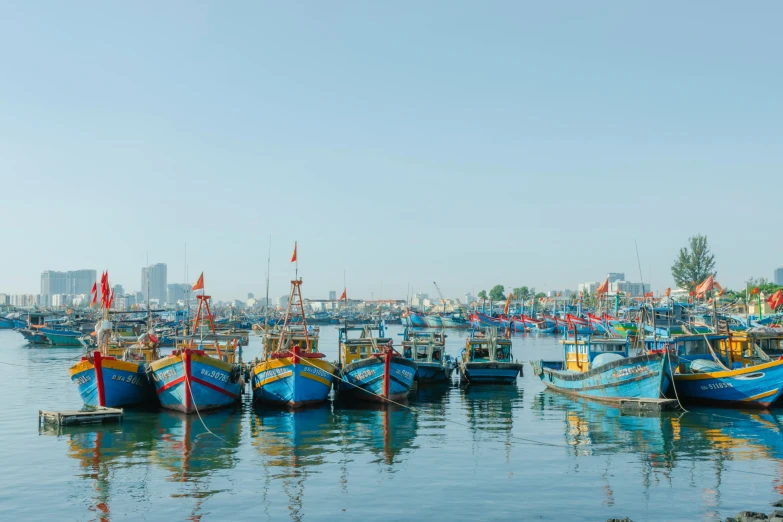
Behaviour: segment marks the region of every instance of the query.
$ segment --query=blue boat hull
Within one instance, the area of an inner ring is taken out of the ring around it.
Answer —
[[[57,330],[45,328],[42,328],[38,330],[46,336],[50,344],[64,346],[81,346],[78,338],[84,335],[83,333],[69,330]]]
[[[416,313],[409,313],[408,317],[407,315],[409,325],[413,327],[428,327],[423,315]]]
[[[417,362],[416,379],[419,383],[436,383],[449,382],[453,371],[452,367],[446,367],[439,363],[435,362]]]
[[[562,370],[562,361],[539,361],[531,362],[535,372],[547,387],[562,392],[592,398],[605,398],[609,399],[628,398],[653,399],[663,398],[671,385],[671,373],[668,353],[657,353],[625,358],[605,364],[583,373]]]
[[[185,349],[182,353],[157,360],[151,364],[153,379],[161,406],[186,413],[200,412],[234,405],[240,400],[242,381],[236,366],[205,355],[196,350]]]
[[[0,317],[0,330],[3,329],[13,329],[14,327],[14,322],[12,319],[8,319],[3,317]]]
[[[427,327],[438,328],[443,326],[442,320],[440,316],[430,315],[424,315],[424,321]]]
[[[783,392],[783,359],[774,361],[751,367],[719,372],[709,372],[701,374],[675,374],[674,379],[676,390],[679,398],[685,402],[703,403],[717,405],[745,407],[768,408],[772,406],[780,399]]]
[[[515,383],[518,376],[522,374],[522,365],[518,363],[508,362],[463,362],[460,366],[460,370],[462,379],[471,384],[508,384]]]
[[[366,400],[380,402],[384,402],[388,399],[398,401],[406,399],[414,380],[417,369],[417,363],[398,356],[392,356],[390,364],[389,387],[388,397],[384,392],[384,359],[380,357],[374,357],[353,362],[345,366],[340,373],[342,379],[338,388],[341,396],[349,399]]]
[[[71,368],[71,379],[77,386],[80,395],[85,405],[95,407],[105,407],[114,408],[147,405],[155,402],[154,386],[150,383],[145,373],[146,365],[141,363],[96,358],[92,361],[84,359]]]
[[[332,387],[334,367],[326,361],[320,360],[307,360],[307,362],[294,363],[290,358],[267,361],[260,363],[253,371],[252,383],[253,387],[253,399],[255,403],[264,403],[295,408],[309,405],[320,404],[327,400]]]

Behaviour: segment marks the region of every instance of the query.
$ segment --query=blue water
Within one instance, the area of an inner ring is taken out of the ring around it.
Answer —
[[[307,520],[528,520],[604,520],[611,517],[629,517],[634,520],[714,520],[747,509],[771,512],[769,504],[783,496],[783,431],[779,414],[700,409],[687,413],[666,413],[649,416],[628,415],[598,403],[577,401],[546,391],[527,365],[516,386],[421,388],[409,401],[410,408],[346,407],[331,406],[297,413],[255,410],[246,401],[238,409],[204,415],[203,422],[216,435],[209,434],[198,417],[164,412],[129,412],[122,425],[38,429],[38,409],[73,409],[82,406],[75,386],[69,381],[67,369],[80,355],[80,348],[29,347],[17,332],[0,331],[0,380],[4,397],[0,433],[0,520]],[[552,337],[516,337],[513,354],[520,360],[558,357],[560,347]],[[333,327],[323,327],[320,344],[330,360],[336,359],[337,335]],[[452,331],[448,339],[448,351],[456,356],[464,343],[464,332]],[[261,350],[256,337],[244,351],[248,360]]]

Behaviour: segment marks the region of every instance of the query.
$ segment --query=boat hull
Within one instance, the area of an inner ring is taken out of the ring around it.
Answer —
[[[198,350],[185,349],[181,352],[151,363],[152,375],[160,405],[165,408],[186,413],[198,412],[231,406],[237,403],[240,398],[242,383],[237,366],[206,355]]]
[[[449,382],[453,371],[453,367],[448,367],[436,362],[417,362],[416,379],[418,383],[440,383]]]
[[[61,331],[46,329],[40,329],[40,332],[45,335],[50,344],[58,346],[79,346],[81,345],[78,338],[84,335],[80,332],[65,331]]]
[[[14,327],[14,320],[3,317],[0,317],[0,330],[5,329],[13,329]]]
[[[95,407],[128,407],[146,405],[155,402],[154,386],[149,382],[145,372],[147,366],[143,363],[101,357],[100,352],[96,352],[91,360],[84,358],[70,369],[71,380],[76,384],[80,395],[85,405]]]
[[[774,405],[783,395],[783,360],[776,360],[755,366],[726,371],[688,374],[675,374],[674,379],[677,394],[683,402],[710,404],[721,406],[728,406],[752,408],[768,408]]]
[[[333,365],[321,359],[307,358],[300,358],[300,362],[295,363],[293,358],[281,358],[261,362],[253,370],[252,382],[253,390],[253,399],[256,404],[263,403],[294,408],[323,403],[327,400],[332,386],[335,369]]]
[[[413,327],[427,327],[427,323],[425,320],[423,315],[415,312],[410,312],[407,317],[409,325]]]
[[[424,315],[424,321],[427,327],[438,328],[443,326],[442,320],[440,316],[432,315]]]
[[[523,369],[522,364],[511,362],[463,362],[460,366],[460,372],[462,379],[471,384],[508,384],[515,383],[518,376],[522,374]]]
[[[387,396],[384,389],[384,369],[385,363],[383,357],[373,357],[356,361],[347,365],[342,369],[339,389],[341,397],[366,401],[384,402],[388,399],[395,401],[405,400],[413,383],[418,365],[414,362],[399,356],[392,356],[390,361],[389,380],[389,391]]]
[[[561,370],[557,368],[558,363],[562,368],[562,362],[553,362],[539,361],[531,362],[535,372],[547,387],[565,393],[594,398],[625,398],[654,399],[663,398],[671,384],[669,354],[654,353],[640,356],[619,359],[582,373]]]

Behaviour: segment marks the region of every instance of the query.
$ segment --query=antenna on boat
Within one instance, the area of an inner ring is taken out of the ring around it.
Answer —
[[[645,295],[645,288],[641,266],[640,262],[640,258],[638,248],[638,244],[636,240],[634,240],[636,252],[637,262],[638,267],[639,271],[642,290],[643,295]],[[655,345],[655,340],[656,336],[655,327],[654,314],[652,311],[652,305],[651,308],[651,315],[653,335],[653,345]],[[639,344],[639,333],[637,330],[637,347]],[[645,302],[643,297],[642,303]]]
[[[265,334],[268,333],[268,319],[269,297],[270,265],[271,267],[271,243],[272,239],[271,234],[269,238],[268,257],[267,269],[266,278],[266,293],[264,309],[264,328]],[[265,338],[266,341],[266,335]]]

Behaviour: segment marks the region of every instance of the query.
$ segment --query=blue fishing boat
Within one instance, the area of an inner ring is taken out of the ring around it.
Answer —
[[[339,360],[340,382],[337,390],[341,398],[380,402],[405,400],[413,384],[417,369],[417,363],[405,358],[394,349],[392,339],[385,336],[385,329],[382,322],[377,325],[367,325],[350,327],[346,324],[339,331]],[[350,331],[361,331],[360,337],[356,338],[349,338]],[[377,331],[378,335],[373,334]]]
[[[30,328],[26,328],[17,330],[25,339],[28,343],[33,344],[49,344],[49,342],[45,335],[37,329]]]
[[[429,314],[422,316],[427,327],[434,328],[440,328],[444,325],[441,318],[439,315]]]
[[[407,319],[409,326],[416,327],[427,327],[427,323],[424,317],[424,314],[415,310],[409,310],[407,313]]]
[[[672,351],[680,357],[674,379],[677,395],[683,402],[750,408],[770,408],[783,396],[783,360],[771,358],[759,348],[749,345],[743,354],[742,348],[732,350],[727,335],[711,333],[645,339],[645,345],[652,350]]]
[[[445,328],[469,328],[469,322],[463,315],[459,314],[449,314],[441,316],[442,326]]]
[[[47,327],[38,329],[46,337],[49,343],[56,346],[81,346],[79,338],[85,336],[84,332],[62,328]]]
[[[7,317],[1,316],[0,317],[0,330],[5,329],[11,329],[15,328],[14,321],[13,319]]]
[[[319,328],[307,327],[306,320],[296,325],[289,324],[289,319],[300,313],[304,318],[304,308],[300,288],[302,279],[292,281],[291,293],[283,325],[276,329],[265,333],[264,342],[264,358],[252,370],[253,399],[255,403],[264,403],[293,408],[323,403],[327,400],[331,390],[335,367],[324,359],[324,354],[318,351],[319,335]]]
[[[662,399],[671,385],[670,357],[668,352],[648,353],[636,356],[629,356],[629,343],[625,338],[581,337],[562,339],[563,351],[563,360],[549,361],[542,360],[531,362],[535,373],[548,388],[561,392],[602,400],[613,400],[630,398],[639,399]]]
[[[405,358],[417,362],[416,381],[420,383],[439,383],[450,382],[455,365],[445,355],[445,335],[441,332],[428,332],[412,331],[406,328],[403,334],[402,353]]]
[[[170,355],[157,360],[150,364],[152,378],[155,385],[160,404],[165,408],[186,413],[200,412],[234,405],[239,401],[243,385],[240,368],[241,353],[236,336],[216,334],[209,305],[210,296],[198,295],[199,305],[193,327],[194,335],[176,338],[177,345]],[[206,316],[212,335],[204,336],[204,328],[198,329],[202,314]]]
[[[464,383],[477,384],[498,384],[515,383],[518,376],[522,374],[523,369],[522,364],[514,361],[512,357],[512,344],[510,338],[498,335],[498,328],[488,328],[482,331],[473,330],[470,337],[466,340],[466,346],[461,353],[459,363],[461,379]]]

